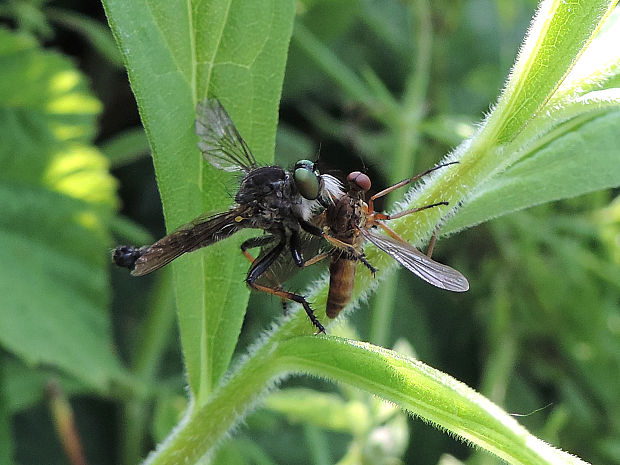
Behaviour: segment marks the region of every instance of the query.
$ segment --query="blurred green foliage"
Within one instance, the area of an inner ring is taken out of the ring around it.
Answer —
[[[163,233],[146,139],[135,118],[119,125],[114,116],[135,109],[119,67],[120,60],[98,4],[12,0],[0,5],[0,14],[10,28],[0,29],[0,233],[2,237],[0,277],[0,463],[67,463],[58,444],[36,438],[50,436],[54,428],[43,402],[43,385],[54,378],[72,397],[89,463],[135,463],[178,422],[187,403],[169,278],[138,282],[115,270],[109,279],[107,252],[118,241],[148,242],[148,234],[134,223],[146,224],[154,237]],[[403,272],[395,273],[368,305],[363,305],[338,332],[410,351],[429,364],[467,383],[510,412],[535,435],[592,463],[620,465],[620,212],[617,188],[510,214],[440,242],[435,256],[466,274],[473,286],[464,296],[445,295]],[[377,190],[433,164],[472,132],[501,89],[535,7],[535,1],[472,0],[423,2],[348,0],[298,2],[295,30],[289,52],[275,156],[282,166],[318,152],[322,162],[338,170],[368,169]],[[217,455],[216,464],[333,463],[435,464],[447,452],[470,464],[498,463],[496,459],[455,442],[452,438],[359,391],[314,379],[292,378],[266,400],[266,408],[253,413]],[[279,309],[278,301],[253,294],[236,354],[241,354],[271,322]],[[385,109],[397,103],[408,107],[412,131],[400,131]],[[114,216],[118,200],[107,164],[112,164],[121,185],[122,216]],[[309,270],[290,284],[301,289],[315,271]],[[99,129],[94,122],[102,103],[104,113]],[[74,54],[76,64],[61,55]],[[88,88],[89,79],[98,99]]]

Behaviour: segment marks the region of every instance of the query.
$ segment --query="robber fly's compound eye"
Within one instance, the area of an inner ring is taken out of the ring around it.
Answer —
[[[314,163],[308,160],[300,160],[295,165],[293,176],[295,184],[300,194],[307,200],[315,200],[319,195],[320,185],[319,176],[314,169]]]

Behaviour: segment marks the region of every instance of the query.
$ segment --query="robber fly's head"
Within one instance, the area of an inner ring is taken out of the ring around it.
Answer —
[[[317,202],[309,208],[312,209],[321,208],[326,208],[331,205],[344,194],[341,182],[334,176],[327,174],[320,174],[315,163],[308,160],[300,160],[295,165],[293,171],[293,177],[296,188],[304,200],[315,201]]]
[[[298,191],[306,200],[314,200],[318,198],[320,193],[320,174],[316,169],[314,163],[308,160],[300,160],[295,163],[293,174],[293,178]]]

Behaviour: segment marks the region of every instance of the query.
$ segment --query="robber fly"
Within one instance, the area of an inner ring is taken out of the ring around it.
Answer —
[[[246,228],[262,229],[265,234],[247,240],[241,244],[241,250],[252,263],[245,280],[249,287],[301,304],[312,322],[319,332],[324,332],[324,328],[315,316],[312,309],[304,297],[281,289],[279,285],[266,285],[260,279],[287,249],[295,265],[302,267],[305,263],[302,252],[302,234],[306,233],[316,236],[323,235],[322,230],[311,223],[310,219],[321,212],[333,199],[342,195],[341,185],[336,178],[318,172],[313,163],[307,160],[298,161],[290,172],[278,166],[259,166],[248,146],[239,133],[226,111],[217,99],[206,99],[197,105],[196,132],[199,138],[198,146],[205,160],[213,166],[224,171],[240,173],[243,177],[235,197],[235,204],[226,212],[202,215],[151,245],[142,247],[119,246],[114,250],[113,259],[118,266],[129,268],[134,276],[146,275],[164,266],[183,254],[208,246]],[[255,261],[247,251],[259,247],[263,250]]]
[[[374,274],[376,270],[366,259],[363,250],[364,241],[369,241],[395,259],[406,268],[427,282],[437,287],[456,292],[463,292],[469,290],[469,283],[461,273],[445,265],[438,263],[412,246],[381,221],[398,218],[409,214],[440,205],[447,205],[447,202],[440,202],[390,215],[374,211],[374,201],[394,190],[415,181],[428,173],[452,163],[448,163],[436,167],[388,188],[370,197],[367,205],[364,201],[364,197],[372,185],[368,176],[358,171],[350,173],[347,178],[348,190],[324,211],[324,237],[335,247],[330,256],[330,283],[326,311],[328,317],[335,318],[349,301],[352,294],[356,270],[356,262],[360,261]],[[377,233],[377,227],[383,229],[388,235]]]

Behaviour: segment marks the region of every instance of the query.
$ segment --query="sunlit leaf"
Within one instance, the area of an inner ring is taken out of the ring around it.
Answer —
[[[3,207],[0,217],[0,307],[0,344],[30,364],[47,364],[57,366],[84,382],[103,390],[120,372],[120,365],[112,348],[107,310],[109,300],[108,277],[108,250],[110,242],[106,227],[116,202],[114,181],[108,173],[106,160],[90,143],[95,131],[95,119],[101,105],[90,93],[82,76],[69,61],[55,54],[41,51],[32,39],[0,29],[0,167],[0,203]]]

